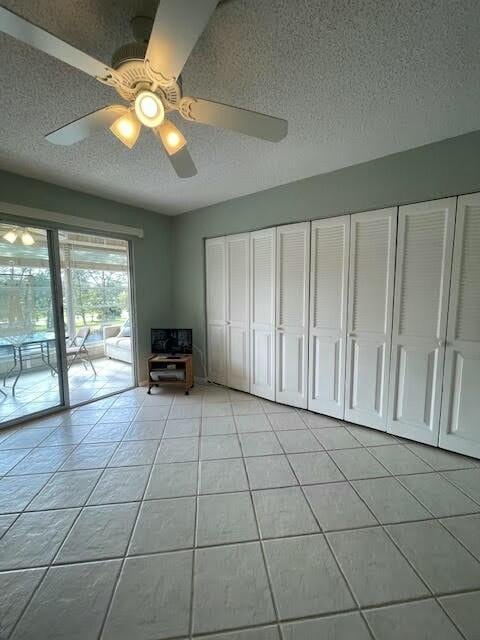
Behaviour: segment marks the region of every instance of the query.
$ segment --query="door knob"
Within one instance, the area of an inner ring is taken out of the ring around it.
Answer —
[[[445,346],[447,344],[442,340],[438,340],[438,346],[441,347]]]

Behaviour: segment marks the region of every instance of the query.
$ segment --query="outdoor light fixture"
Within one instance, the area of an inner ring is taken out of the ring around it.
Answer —
[[[30,246],[34,244],[35,240],[33,236],[27,228],[20,232],[18,228],[13,228],[8,231],[3,235],[3,239],[4,239],[11,244],[15,243],[18,238],[20,238],[22,243],[26,246]]]
[[[21,240],[24,245],[29,246],[34,245],[35,241],[31,233],[26,229],[25,229],[21,235]]]
[[[16,229],[11,229],[3,235],[4,239],[11,244],[15,242],[17,238],[17,234]]]

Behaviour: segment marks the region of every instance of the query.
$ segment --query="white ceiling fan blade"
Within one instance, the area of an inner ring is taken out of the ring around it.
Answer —
[[[120,116],[128,111],[128,108],[120,105],[111,105],[95,111],[80,118],[52,132],[45,136],[46,140],[57,145],[71,145],[84,139],[97,131],[111,126]]]
[[[186,146],[185,146],[179,151],[172,155],[166,154],[172,165],[179,178],[189,178],[195,176],[198,172]]]
[[[190,155],[186,144],[178,151],[174,154],[170,154],[165,146],[164,142],[158,132],[154,129],[154,133],[162,145],[165,151],[165,154],[171,163],[178,177],[183,178],[189,178],[197,175],[197,169]]]
[[[177,79],[181,72],[193,48],[206,26],[219,1],[220,0],[160,0],[150,38],[145,58],[154,72],[160,73],[166,79]]]
[[[275,142],[282,140],[288,133],[288,124],[286,120],[244,109],[198,98],[183,98],[180,107],[180,113],[187,119],[217,127],[232,130],[255,137]]]
[[[113,69],[85,53],[79,50],[39,27],[3,7],[0,7],[0,31],[9,35],[24,43],[42,51],[96,78],[104,79],[114,74]]]

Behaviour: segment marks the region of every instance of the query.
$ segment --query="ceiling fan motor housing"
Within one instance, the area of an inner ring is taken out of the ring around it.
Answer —
[[[115,51],[112,57],[112,67],[117,71],[125,63],[134,61],[143,63],[147,49],[147,43],[136,41],[138,42],[131,42],[121,46]]]
[[[119,82],[114,85],[120,96],[129,102],[133,102],[140,91],[147,90],[155,92],[162,100],[166,112],[176,108],[182,96],[181,87],[178,82],[173,81],[159,84],[148,70],[145,61],[148,45],[153,25],[153,19],[145,16],[135,16],[131,21],[131,27],[135,41],[123,45],[116,50],[112,57],[112,68],[119,74]]]
[[[147,89],[151,90],[158,94],[162,99],[166,111],[170,111],[177,106],[182,96],[180,84],[173,80],[168,86],[156,87],[152,87],[153,82],[151,77],[147,72],[144,59],[146,54],[147,47],[146,43],[137,41],[126,44],[118,48],[112,56],[112,66],[121,78],[121,82],[115,84],[115,88],[121,97],[130,102],[134,100],[139,91]]]

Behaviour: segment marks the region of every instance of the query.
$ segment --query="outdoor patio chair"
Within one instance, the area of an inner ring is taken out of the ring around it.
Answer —
[[[82,362],[87,370],[87,363],[90,365],[96,377],[96,372],[87,348],[85,344],[91,332],[89,327],[83,327],[79,329],[66,348],[67,360],[67,370],[76,362]]]

